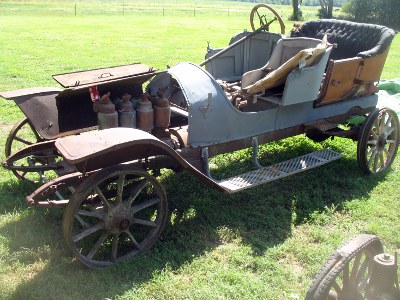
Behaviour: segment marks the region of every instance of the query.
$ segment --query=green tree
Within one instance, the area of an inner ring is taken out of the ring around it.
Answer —
[[[332,18],[333,6],[333,0],[319,0],[320,5],[321,7],[318,14],[320,18]]]
[[[302,13],[300,7],[301,0],[300,1],[300,3],[299,0],[292,0],[293,12],[293,14],[288,18],[293,21],[298,21],[302,19]]]
[[[361,0],[351,0],[343,5],[343,11],[347,13],[350,19],[360,22],[381,24],[398,29],[400,29],[400,7],[397,0],[371,0],[367,1]]]

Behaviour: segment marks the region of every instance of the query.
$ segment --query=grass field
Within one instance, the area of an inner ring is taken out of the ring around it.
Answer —
[[[36,188],[31,184],[19,181],[8,171],[0,169],[0,299],[303,299],[312,279],[329,255],[346,239],[360,233],[379,234],[389,254],[400,249],[398,190],[400,178],[400,159],[396,159],[390,172],[373,176],[363,176],[357,166],[355,142],[337,139],[318,144],[300,136],[261,146],[261,163],[268,164],[326,147],[343,153],[344,158],[322,167],[278,181],[228,196],[206,187],[188,173],[175,174],[167,172],[161,177],[168,194],[171,218],[155,248],[147,254],[105,270],[91,271],[72,259],[62,239],[62,210],[30,208],[24,198]],[[171,1],[125,1],[125,9],[120,9],[124,1],[82,1],[46,2],[42,1],[0,2],[0,91],[39,86],[57,86],[50,75],[77,70],[142,62],[162,70],[181,61],[202,62],[209,40],[213,48],[225,46],[233,34],[250,27],[248,19],[251,3],[212,1]],[[9,129],[23,115],[13,102],[0,99],[0,145],[4,145]],[[247,150],[213,159],[222,172],[228,173],[240,168],[247,169],[252,161]],[[399,78],[400,37],[396,36],[392,45],[382,78]],[[286,16],[290,15],[290,7],[278,7]],[[313,18],[314,8],[303,13],[308,18]],[[77,17],[73,12],[77,2]],[[146,5],[149,9],[138,10]]]

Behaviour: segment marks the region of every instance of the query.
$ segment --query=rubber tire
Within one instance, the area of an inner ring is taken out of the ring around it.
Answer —
[[[384,252],[383,246],[379,238],[374,235],[363,234],[354,237],[348,240],[335,251],[319,271],[313,281],[306,295],[306,300],[326,300],[332,285],[336,278],[344,268],[346,264],[350,262],[359,252],[363,251],[367,252],[369,257],[373,258],[376,255]]]

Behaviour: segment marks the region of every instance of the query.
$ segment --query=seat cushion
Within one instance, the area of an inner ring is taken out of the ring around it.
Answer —
[[[263,78],[257,81],[253,84],[249,86],[241,88],[245,91],[250,94],[254,94],[260,92],[282,85],[285,83],[287,77],[291,71],[299,66],[299,64],[306,67],[311,66],[317,63],[326,50],[327,44],[325,39],[325,42],[320,43],[317,47],[313,48],[304,49],[300,51],[295,55],[284,63],[278,68],[274,70],[269,73]]]

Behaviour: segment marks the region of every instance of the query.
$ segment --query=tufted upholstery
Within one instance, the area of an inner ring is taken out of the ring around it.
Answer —
[[[325,34],[327,34],[328,42],[337,44],[337,48],[334,48],[331,53],[330,58],[335,60],[349,58],[358,56],[361,57],[370,57],[378,55],[384,52],[390,44],[395,34],[395,32],[391,29],[380,25],[357,23],[348,21],[328,19],[323,19],[321,20],[304,22],[299,29],[291,32],[291,37],[306,37],[322,39]]]

